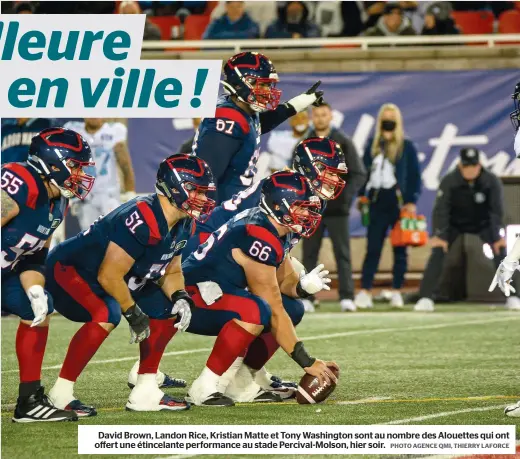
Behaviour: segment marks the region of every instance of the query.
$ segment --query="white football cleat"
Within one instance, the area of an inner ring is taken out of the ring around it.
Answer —
[[[374,307],[373,306],[372,295],[365,290],[361,290],[356,296],[354,300],[355,306],[360,309],[365,309]]]
[[[520,299],[516,296],[511,296],[506,299],[506,309],[512,311],[520,311]]]
[[[516,403],[517,404],[507,406],[504,411],[505,415],[511,417],[520,417],[520,401]]]
[[[355,305],[353,300],[349,299],[342,299],[340,302],[341,311],[344,312],[354,312],[357,310],[356,305]]]
[[[421,312],[433,312],[435,308],[434,307],[434,301],[428,298],[421,298],[416,304],[414,307],[414,311]]]
[[[158,387],[156,380],[156,374],[139,374],[135,386],[130,393],[126,407],[127,411],[151,412],[160,411],[181,411],[190,409],[190,404],[183,400],[176,399],[165,394]]]
[[[396,308],[403,308],[404,306],[404,302],[401,293],[398,291],[393,291],[390,299],[390,303],[391,307]]]
[[[234,403],[232,399],[218,391],[219,382],[220,376],[212,372],[209,368],[205,367],[201,374],[193,383],[188,392],[186,399],[190,402],[197,406],[213,406],[217,407],[234,406]]]
[[[273,388],[271,385],[274,382],[269,378],[265,379],[269,373],[263,368],[257,372],[244,364],[236,372],[235,376],[230,382],[225,393],[225,395],[236,402],[249,403],[282,402],[282,395],[278,393],[277,389],[282,389],[276,382]],[[257,382],[265,383],[264,387]]]

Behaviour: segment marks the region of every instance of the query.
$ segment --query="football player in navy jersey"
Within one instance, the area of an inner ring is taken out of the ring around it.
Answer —
[[[16,352],[19,364],[20,377],[19,394],[14,414],[13,421],[23,423],[42,421],[54,421],[77,420],[76,413],[56,408],[48,399],[41,384],[41,370],[48,334],[50,314],[54,311],[52,298],[44,289],[46,280],[44,266],[53,233],[62,221],[68,206],[68,199],[72,197],[84,199],[92,188],[95,178],[95,171],[89,144],[75,131],[59,128],[51,128],[44,130],[34,137],[29,147],[29,155],[26,162],[3,164],[1,175],[2,274],[1,302],[3,310],[20,317],[16,340]]]
[[[312,86],[308,91],[293,98],[280,106],[281,90],[276,88],[279,78],[274,66],[265,55],[254,52],[244,52],[231,57],[224,66],[225,79],[222,83],[228,95],[223,96],[218,102],[215,117],[203,119],[194,138],[193,152],[207,162],[213,172],[217,184],[218,204],[229,199],[235,194],[252,185],[257,170],[256,166],[260,151],[260,136],[270,131],[293,115],[306,109],[313,104],[318,104],[322,98],[323,92],[317,90],[319,82]]]
[[[347,169],[344,156],[339,144],[325,137],[313,137],[299,143],[295,149],[293,167],[308,178],[315,192],[323,202],[319,213],[323,213],[327,201],[336,198],[345,186],[345,182],[341,176],[347,173]],[[252,344],[245,358],[245,369],[241,364],[244,359],[240,358],[233,366],[237,372],[237,377],[244,386],[246,378],[258,382],[256,389],[251,385],[249,393],[241,390],[239,401],[275,401],[269,392],[273,392],[283,398],[294,397],[296,385],[292,383],[282,382],[280,378],[273,376],[266,371],[264,364],[270,356],[265,350],[271,348],[272,336],[268,334],[262,334]],[[240,212],[258,206],[260,202],[262,185],[267,179],[263,179],[215,208],[207,220],[203,222],[192,221],[192,234],[182,252],[183,260],[193,253],[215,231]],[[301,301],[282,294],[282,300],[285,308],[295,326],[299,324],[304,315],[304,307]],[[137,377],[138,361],[132,369],[129,376],[129,385],[133,385]],[[301,236],[294,232],[290,240],[290,251],[300,240]],[[305,268],[295,258],[290,257],[299,275]],[[233,395],[233,382],[229,387],[229,393]],[[162,380],[164,373],[158,372],[158,379]],[[226,379],[233,379],[229,373]]]
[[[69,320],[85,323],[72,339],[59,376],[48,396],[57,407],[74,411],[80,416],[96,416],[95,408],[85,405],[74,396],[74,384],[85,367],[123,315],[130,325],[131,343],[135,342],[140,344],[140,363],[137,382],[129,397],[126,409],[135,411],[186,410],[190,405],[166,395],[158,388],[156,381],[157,368],[165,348],[178,329],[184,331],[190,322],[192,301],[184,289],[180,252],[188,237],[190,222],[188,218],[202,219],[211,213],[215,201],[209,197],[215,189],[211,172],[207,164],[198,157],[191,155],[173,155],[162,162],[158,169],[155,194],[129,201],[94,223],[88,230],[62,243],[50,252],[46,264],[48,288],[54,299],[56,309]],[[158,305],[152,302],[142,304],[140,298],[146,295],[149,283],[158,282],[162,295],[169,300]]]
[[[282,294],[295,300],[328,288],[327,271],[316,270],[300,277],[295,271],[288,255],[293,234],[308,237],[313,234],[320,222],[320,200],[314,193],[308,180],[302,174],[292,171],[282,171],[272,175],[262,185],[262,193],[259,206],[239,213],[216,231],[185,260],[182,264],[188,290],[196,305],[189,331],[201,335],[218,335],[205,369],[189,390],[189,398],[195,405],[228,406],[234,404],[233,400],[224,395],[220,384],[222,376],[262,332],[269,330],[273,338],[273,346],[281,346],[307,372],[323,380],[336,379],[329,366],[337,367],[335,363],[322,361],[310,357],[297,337],[292,322],[282,303]]]

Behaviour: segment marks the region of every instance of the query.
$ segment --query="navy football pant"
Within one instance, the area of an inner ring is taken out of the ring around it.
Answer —
[[[1,290],[1,306],[2,310],[20,317],[20,319],[32,321],[35,317],[28,297],[20,282],[19,274],[15,273],[2,275]],[[48,300],[48,314],[50,315],[54,311],[52,295],[46,290]]]

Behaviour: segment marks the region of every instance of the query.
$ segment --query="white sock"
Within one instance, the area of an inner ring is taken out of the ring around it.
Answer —
[[[265,367],[262,367],[259,371],[251,369],[255,382],[263,388],[270,387],[271,381],[271,374],[267,371]]]
[[[236,374],[243,363],[244,357],[238,357],[232,364],[230,367],[219,379],[218,392],[225,393],[228,386],[230,382],[236,375]]]
[[[217,387],[219,382],[220,376],[215,373],[207,367],[205,367],[202,372],[198,379],[203,381],[209,386],[213,387]]]
[[[50,391],[49,394],[50,397],[55,406],[63,410],[71,401],[75,400],[74,393],[74,382],[58,377],[54,385]]]
[[[155,373],[151,373],[149,374],[138,374],[137,377],[137,381],[135,387],[136,388],[138,388],[144,386],[148,386],[157,387],[156,379],[156,375]]]

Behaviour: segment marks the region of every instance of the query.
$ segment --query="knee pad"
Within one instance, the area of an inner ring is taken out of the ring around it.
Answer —
[[[300,323],[303,317],[305,309],[302,301],[282,294],[282,300],[284,308],[290,317],[292,322],[295,327]]]

